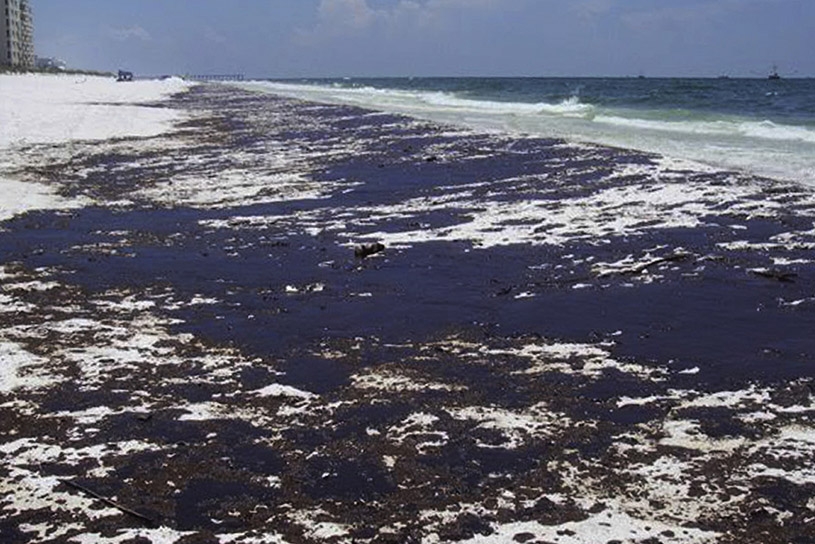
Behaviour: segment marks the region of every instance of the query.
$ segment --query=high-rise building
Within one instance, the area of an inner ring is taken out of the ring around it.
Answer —
[[[33,42],[33,24],[29,0],[0,0],[3,10],[0,14],[0,65],[6,65],[24,67],[33,67],[35,62]]]

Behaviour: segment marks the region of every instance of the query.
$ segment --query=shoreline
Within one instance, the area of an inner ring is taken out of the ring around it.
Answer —
[[[805,112],[796,117],[776,107],[786,100],[801,100],[810,87],[787,83],[780,86],[766,80],[744,81],[735,87],[729,82],[691,80],[587,79],[464,78],[394,79],[362,78],[298,82],[259,81],[242,84],[246,88],[296,98],[384,110],[437,122],[520,136],[564,138],[570,141],[637,150],[700,164],[718,170],[734,171],[812,186],[815,175],[812,121]],[[709,105],[696,109],[679,98],[688,92]],[[738,91],[741,110],[730,104]]]
[[[1,535],[6,542],[116,542],[140,536],[151,541],[277,542],[558,542],[781,543],[811,536],[815,416],[815,294],[808,288],[815,274],[815,196],[806,188],[727,173],[675,170],[645,153],[551,140],[476,133],[379,112],[263,96],[220,85],[201,85],[163,104],[187,113],[171,132],[147,137],[31,146],[21,154],[19,172],[68,198],[95,202],[74,210],[33,212],[2,222],[0,352],[7,363],[0,381],[0,456],[4,461]],[[75,482],[156,521],[152,529],[60,482]],[[355,244],[384,242],[385,252],[363,259],[353,256]]]

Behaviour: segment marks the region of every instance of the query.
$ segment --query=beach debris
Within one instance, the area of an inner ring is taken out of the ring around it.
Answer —
[[[385,245],[378,243],[365,244],[357,245],[354,251],[357,258],[363,259],[375,254],[379,253],[385,250]]]
[[[603,270],[598,273],[598,277],[606,277],[615,274],[624,275],[638,275],[646,273],[649,269],[662,264],[682,261],[688,259],[692,254],[684,251],[677,251],[663,256],[650,259],[632,266],[618,267],[616,265],[611,269]]]
[[[689,257],[690,254],[685,252],[677,252],[662,257],[656,258],[644,263],[642,263],[627,270],[623,270],[621,274],[640,274],[646,271],[653,266],[670,262],[674,262],[681,261]]]
[[[325,284],[321,283],[314,283],[299,287],[292,285],[286,285],[285,289],[285,293],[289,295],[304,293],[317,293],[321,292],[325,290]]]
[[[773,279],[783,283],[794,283],[795,279],[798,275],[793,272],[788,272],[776,269],[755,268],[749,271],[758,276],[769,279]]]
[[[510,294],[514,291],[515,287],[514,285],[510,285],[501,289],[495,293],[495,296],[499,297],[501,296],[505,296]]]
[[[102,502],[107,505],[116,509],[130,516],[140,520],[149,526],[156,526],[156,522],[152,519],[136,511],[121,505],[115,501],[104,496],[84,486],[70,480],[62,479],[61,482],[70,487],[86,494]]]

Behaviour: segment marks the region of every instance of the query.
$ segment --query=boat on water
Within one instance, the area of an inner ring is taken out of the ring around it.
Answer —
[[[778,72],[777,67],[778,66],[773,66],[772,70],[768,76],[769,81],[770,80],[779,80],[782,78],[781,77]]]

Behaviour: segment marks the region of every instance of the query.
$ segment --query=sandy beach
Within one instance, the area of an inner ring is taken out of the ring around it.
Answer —
[[[305,102],[221,84],[194,85],[176,79],[122,84],[96,78],[0,76],[0,541],[11,543],[336,543],[779,544],[815,542],[815,289],[815,194],[810,187],[709,168],[631,150],[557,140],[479,132],[356,107]],[[385,248],[362,258],[355,249],[375,243]]]

